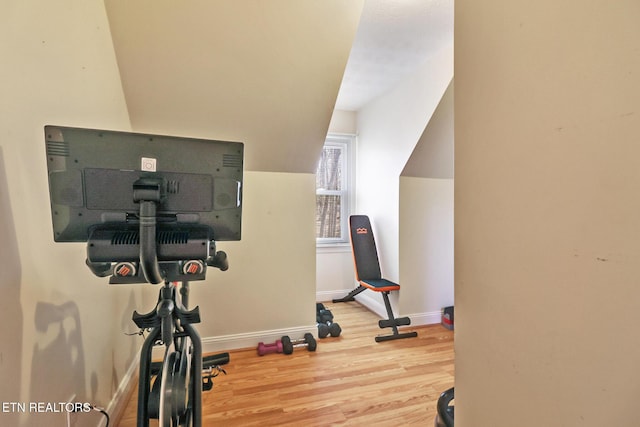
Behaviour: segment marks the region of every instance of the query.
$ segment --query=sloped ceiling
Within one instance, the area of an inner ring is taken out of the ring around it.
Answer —
[[[363,0],[332,0],[312,1],[290,0],[186,0],[178,2],[174,0],[104,0],[133,131],[238,141],[245,142],[245,166],[246,170],[313,173],[324,141],[362,9]]]
[[[449,84],[416,146],[401,175],[413,177],[445,179],[453,179],[454,175],[454,112],[453,108],[454,94],[454,80]]]

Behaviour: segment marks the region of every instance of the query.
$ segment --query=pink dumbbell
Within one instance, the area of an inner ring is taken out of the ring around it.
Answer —
[[[259,357],[260,356],[264,356],[262,355],[273,353],[283,353],[283,348],[282,341],[278,339],[275,343],[267,344],[262,343],[264,342],[260,342],[257,349]]]

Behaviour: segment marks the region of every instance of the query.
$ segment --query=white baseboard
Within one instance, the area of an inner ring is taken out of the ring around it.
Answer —
[[[296,338],[302,337],[306,333],[311,333],[317,337],[317,329],[315,325],[306,326],[253,332],[202,338],[203,350],[203,354],[212,353],[231,350],[245,348],[257,347],[259,342],[272,343],[286,335]]]
[[[105,411],[109,414],[110,420],[110,425],[114,425],[115,421],[123,414],[133,387],[137,386],[137,374],[139,363],[139,355],[134,358],[122,379],[117,389]],[[104,427],[106,424],[106,418],[103,418],[98,425],[98,427]]]
[[[441,324],[441,311],[435,311],[431,312],[421,313],[415,314],[411,314],[407,316],[411,319],[412,325],[419,326],[437,324]]]

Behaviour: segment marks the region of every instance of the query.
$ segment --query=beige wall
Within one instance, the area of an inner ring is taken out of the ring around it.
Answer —
[[[4,61],[0,71],[0,173],[1,233],[0,280],[4,295],[0,303],[0,322],[3,326],[0,360],[0,394],[2,401],[29,402],[64,402],[75,394],[78,400],[107,406],[135,356],[136,338],[125,337],[123,332],[131,332],[129,308],[142,302],[140,290],[128,287],[114,289],[92,276],[84,264],[85,248],[83,244],[54,244],[51,229],[43,129],[44,124],[130,128],[103,2],[78,0],[66,2],[63,8],[58,2],[34,1],[4,1],[0,7],[0,53]],[[65,425],[65,414],[20,414],[0,413],[0,425],[42,426]],[[81,420],[89,425],[100,419],[100,415],[89,414]]]
[[[589,0],[521,2],[456,0],[455,31],[455,139],[456,425],[477,427],[546,426],[640,426],[640,414],[637,409],[640,311],[639,305],[640,179],[640,84],[640,5],[635,1],[610,2]]]
[[[311,174],[298,174],[255,172],[244,172],[242,240],[237,242],[219,242],[217,246],[228,254],[230,267],[225,273],[209,268],[206,282],[192,284],[193,304],[200,304],[202,323],[197,327],[202,337],[223,337],[229,341],[221,343],[222,348],[256,345],[260,341],[268,342],[266,337],[270,332],[288,328],[309,327],[313,331],[315,324],[315,233],[313,217],[315,213],[315,176]],[[255,333],[255,338],[248,344],[241,340],[242,334]]]
[[[454,286],[453,281],[453,230],[453,195],[454,187],[452,179],[441,179],[410,177],[402,176],[400,180],[400,270],[402,288],[399,297],[400,306],[404,313],[411,315],[414,324],[431,324],[440,322],[440,310],[444,307],[453,305]]]

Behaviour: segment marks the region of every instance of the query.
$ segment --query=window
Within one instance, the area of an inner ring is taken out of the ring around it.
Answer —
[[[347,219],[350,213],[352,182],[351,147],[353,138],[349,136],[330,136],[326,139],[316,173],[316,236],[318,244],[345,243],[349,241]]]

